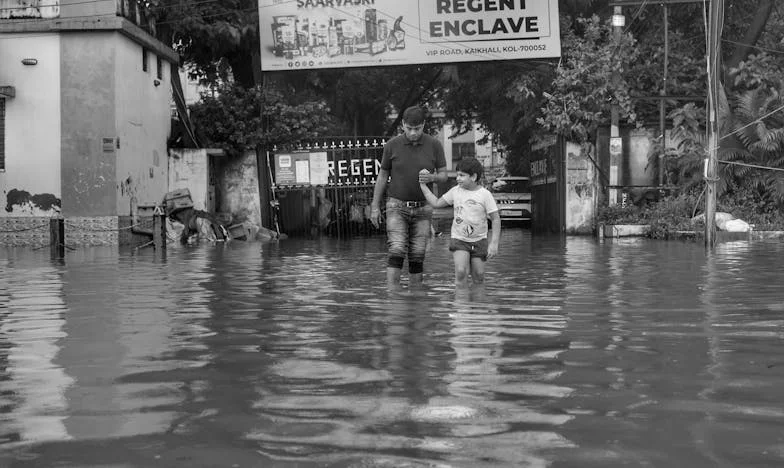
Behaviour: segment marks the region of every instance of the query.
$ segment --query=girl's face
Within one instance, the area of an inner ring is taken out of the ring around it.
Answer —
[[[466,173],[461,171],[456,171],[456,180],[459,186],[466,189],[470,189],[475,188],[477,175],[470,175]]]

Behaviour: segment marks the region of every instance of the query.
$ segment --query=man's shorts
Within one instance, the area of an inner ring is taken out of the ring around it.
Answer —
[[[482,239],[475,242],[467,242],[462,240],[451,238],[449,245],[449,249],[451,252],[460,251],[466,251],[470,253],[470,258],[479,258],[485,262],[487,259],[489,242],[487,238]]]

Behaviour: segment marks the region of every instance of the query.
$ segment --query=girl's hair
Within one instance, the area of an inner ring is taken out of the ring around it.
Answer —
[[[466,173],[470,176],[472,175],[476,175],[476,181],[478,182],[482,179],[483,173],[483,164],[476,159],[472,157],[467,157],[460,160],[456,163],[455,170]]]

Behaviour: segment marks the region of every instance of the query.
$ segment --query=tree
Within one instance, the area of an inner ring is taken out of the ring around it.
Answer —
[[[737,0],[730,3],[727,9],[734,19],[730,23],[725,23],[725,27],[731,28],[728,40],[732,45],[734,50],[725,63],[726,73],[737,66],[750,55],[756,52],[756,45],[761,41],[770,42],[770,38],[765,37],[766,28],[774,10],[774,0]],[[775,44],[766,44],[770,47]]]
[[[560,0],[563,60],[486,62],[261,73],[258,61],[258,16],[256,3],[249,0],[206,2],[198,0],[150,0],[160,22],[159,30],[180,51],[186,63],[193,64],[204,79],[214,84],[233,76],[236,84],[247,88],[259,83],[285,90],[284,97],[293,106],[306,102],[326,102],[334,119],[329,131],[351,135],[392,134],[397,123],[386,118],[413,103],[443,110],[462,132],[476,121],[511,150],[510,164],[516,172],[527,169],[526,154],[543,130],[583,141],[592,141],[596,128],[607,125],[611,104],[619,104],[625,123],[646,126],[658,125],[658,103],[638,98],[660,93],[664,56],[663,24],[658,3],[626,8],[627,24],[617,45],[613,40],[608,20],[612,11],[609,0]],[[667,94],[694,96],[696,105],[703,105],[705,78],[703,31],[704,4],[679,4],[670,6]],[[768,48],[777,47],[779,36],[768,25],[781,26],[781,12],[770,6],[773,0],[728,0],[725,41],[727,64],[732,65],[737,56],[747,61],[757,42]],[[668,101],[668,110],[688,104],[683,101]],[[607,76],[619,76],[619,81],[611,82]]]
[[[763,51],[772,50],[784,29],[784,22],[781,14],[775,14],[771,4],[766,0],[737,0],[728,4],[725,37],[724,83],[721,90],[724,98],[720,104],[720,160],[762,166],[781,167],[777,154],[782,148],[779,138],[781,108],[775,106],[781,102],[779,97],[784,87],[784,63]],[[687,151],[674,151],[667,155],[671,166],[681,173],[689,172],[701,180],[701,171],[697,171],[695,165],[707,152],[704,136],[706,126],[704,112],[700,114],[699,124],[692,122],[687,128],[682,126],[686,115],[696,116],[694,109],[687,106],[675,108],[670,115],[674,120],[676,135],[682,142],[680,149],[687,148]],[[774,199],[781,201],[782,193],[777,172],[767,172],[734,164],[724,164],[718,194],[731,192],[738,187],[755,187]]]
[[[402,110],[411,105],[436,106],[437,93],[444,83],[445,77],[442,65],[406,65],[398,66],[317,70],[294,72],[283,72],[267,74],[277,83],[286,83],[294,86],[297,93],[309,93],[324,98],[330,105],[331,110],[344,135],[353,136],[390,136],[398,129],[399,120],[388,121],[388,117],[396,114],[399,119]]]
[[[259,67],[258,5],[256,0],[228,0],[214,1],[192,0],[149,0],[151,14],[157,19],[159,39],[173,47],[180,55],[184,63],[189,64],[200,78],[206,83],[214,85],[231,79],[240,86],[248,88],[260,83],[260,74],[255,71]]]
[[[579,35],[569,28],[563,35],[562,41],[565,52],[560,65],[556,70],[550,92],[544,94],[545,98],[543,113],[538,122],[545,130],[579,143],[594,143],[597,129],[601,126],[608,126],[611,107],[618,106],[620,118],[631,124],[635,124],[636,116],[624,72],[636,59],[638,52],[631,34],[622,34],[615,40],[609,21],[603,21],[597,16],[577,20],[583,34]]]
[[[330,126],[330,120],[326,104],[318,101],[306,101],[292,106],[285,97],[285,91],[270,87],[255,86],[249,89],[230,85],[223,85],[214,96],[204,96],[202,101],[192,106],[191,115],[197,126],[197,132],[204,143],[209,146],[222,148],[231,154],[240,154],[250,148],[271,148],[276,145],[285,145],[294,141],[306,140],[322,133]]]
[[[756,190],[763,195],[764,199],[779,208],[784,205],[784,116],[781,111],[784,107],[784,99],[781,94],[784,87],[778,89],[759,87],[740,94],[735,99],[732,127],[733,135],[740,144],[722,148],[721,159],[725,161],[724,174],[732,186],[744,187]]]

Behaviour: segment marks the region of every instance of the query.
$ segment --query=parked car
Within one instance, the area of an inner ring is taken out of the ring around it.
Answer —
[[[530,222],[531,218],[531,199],[530,180],[528,177],[516,176],[507,176],[494,179],[490,182],[489,187],[499,208],[501,221],[513,221]]]

